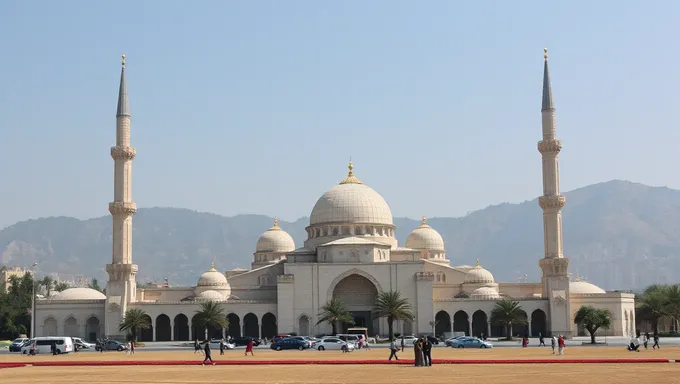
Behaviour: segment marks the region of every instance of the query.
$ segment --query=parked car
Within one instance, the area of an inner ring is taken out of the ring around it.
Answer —
[[[418,340],[418,338],[414,336],[406,336],[404,337],[403,338],[403,342],[405,346],[413,346],[416,340]],[[402,339],[397,339],[396,341],[399,346],[402,341]]]
[[[262,343],[259,339],[252,337],[248,336],[244,336],[244,337],[232,339],[230,342],[236,346],[246,346],[251,340],[254,342],[254,346],[258,346]]]
[[[355,346],[353,343],[344,341],[338,338],[329,337],[319,340],[314,346],[314,348],[320,351],[329,350],[341,350],[344,352],[350,352],[354,350]]]
[[[306,343],[309,348],[312,348],[317,341],[316,340],[306,336],[292,336],[291,338],[303,341]]]
[[[291,337],[291,335],[287,335],[281,334],[283,335],[278,335],[272,338],[272,343],[278,342],[279,341],[283,339]]]
[[[95,344],[87,342],[82,339],[78,337],[72,337],[73,342],[75,347],[76,345],[78,349],[91,349],[95,347]]]
[[[230,350],[235,349],[236,345],[234,343],[230,343],[221,339],[214,338],[210,340],[211,348],[218,349],[219,349],[220,345],[220,343],[224,343],[225,349]]]
[[[27,338],[18,338],[14,340],[13,340],[11,344],[9,346],[9,352],[21,352],[22,347],[31,339]]]
[[[468,338],[457,339],[452,342],[451,346],[455,348],[493,348],[493,346],[490,342],[486,341],[476,338],[466,337]]]
[[[124,344],[120,342],[113,340],[108,340],[103,343],[103,345],[96,345],[95,348],[96,351],[100,351],[102,348],[104,351],[108,351],[112,350],[117,351],[122,351],[127,350],[127,346]]]
[[[284,350],[293,349],[303,350],[309,348],[307,342],[298,339],[290,338],[286,338],[272,343],[270,347],[272,349],[278,351]]]
[[[438,345],[440,343],[439,339],[433,336],[427,335],[429,336],[426,336],[429,341],[434,345]]]
[[[445,346],[449,347],[452,346],[453,341],[468,338],[473,338],[470,336],[460,335],[462,336],[458,336],[450,338],[445,341]]]

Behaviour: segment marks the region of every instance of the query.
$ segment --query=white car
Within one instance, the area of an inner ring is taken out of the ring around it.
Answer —
[[[399,339],[396,340],[398,345],[401,345],[402,340],[403,340],[404,347],[405,346],[413,346],[414,344],[418,339],[417,337],[413,336],[405,336],[407,337],[403,337],[403,339]]]
[[[77,348],[90,349],[94,349],[95,345],[96,344],[86,342],[86,341],[80,338],[76,337],[72,337],[72,339],[75,347],[76,344],[79,347]]]
[[[219,339],[211,339],[210,342],[211,348],[215,349],[219,349],[220,343],[223,341]],[[235,344],[231,343],[225,341],[224,344],[226,350],[231,350],[235,349]]]
[[[353,343],[344,341],[338,338],[331,337],[320,340],[314,344],[314,348],[320,351],[329,350],[341,350],[345,352],[350,352],[354,350],[355,346]]]

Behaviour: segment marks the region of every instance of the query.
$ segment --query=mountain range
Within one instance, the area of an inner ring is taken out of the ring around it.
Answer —
[[[678,282],[680,247],[680,191],[662,187],[652,187],[630,182],[617,180],[587,186],[566,193],[567,203],[563,212],[565,256],[571,258],[570,271],[605,289],[640,289],[650,284]],[[218,269],[249,268],[258,236],[272,226],[273,218],[262,215],[241,215],[230,217],[175,208],[140,208],[133,219],[133,261],[139,265],[138,282],[143,283],[168,279],[171,285],[193,285],[214,259]],[[543,255],[542,215],[536,199],[515,204],[507,203],[491,206],[458,218],[429,218],[427,222],[443,236],[447,249],[447,256],[453,265],[473,265],[478,257],[483,266],[491,271],[498,282],[537,281],[540,277],[538,262]],[[19,222],[0,231],[0,263],[9,266],[25,266],[38,261],[38,275],[56,273],[62,276],[86,275],[106,281],[105,264],[111,260],[111,217],[105,216],[86,220],[64,217],[50,217]],[[279,225],[293,237],[298,247],[303,245],[308,218],[301,218],[294,222],[279,221]],[[412,229],[419,225],[419,220],[395,217],[396,235],[401,246]]]

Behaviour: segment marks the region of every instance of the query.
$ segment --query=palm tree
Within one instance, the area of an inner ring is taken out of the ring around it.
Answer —
[[[134,308],[126,311],[124,317],[124,318],[119,327],[119,331],[127,332],[131,335],[132,341],[136,341],[137,334],[137,330],[144,329],[149,329],[151,326],[150,318],[143,309]]]
[[[46,276],[37,282],[37,284],[44,287],[46,292],[46,297],[49,297],[51,293],[53,287],[56,282],[53,278],[49,276]]]
[[[337,327],[338,323],[344,323],[353,324],[354,321],[352,316],[344,302],[336,298],[332,298],[323,306],[318,314],[319,319],[316,324],[317,325],[327,321],[331,326],[333,335],[337,334]]]
[[[217,303],[212,301],[201,303],[201,308],[196,311],[195,321],[197,325],[205,329],[205,337],[208,341],[208,327],[211,327],[228,329],[229,324],[221,306]]]
[[[90,281],[92,282],[88,284],[88,288],[89,288],[102,292],[102,289],[98,283],[98,279],[94,278]]]
[[[528,324],[526,313],[521,308],[520,303],[510,300],[502,300],[495,303],[495,305],[491,312],[490,320],[492,324],[500,325],[506,327],[507,336],[506,340],[512,340],[512,324]]]
[[[54,288],[53,289],[58,292],[60,292],[70,288],[69,284],[65,282],[57,282],[54,286]]]
[[[601,327],[606,329],[611,326],[611,314],[609,310],[596,308],[589,306],[581,306],[575,315],[574,323],[582,326],[590,333],[592,345],[596,343],[595,338],[595,332]]]
[[[398,291],[388,291],[386,292],[380,292],[377,297],[374,309],[374,316],[380,318],[387,318],[389,338],[391,342],[394,338],[394,333],[393,324],[395,320],[400,320],[413,321],[415,317],[412,312],[412,307],[406,298],[402,298]]]
[[[662,285],[651,285],[637,298],[639,304],[636,310],[636,317],[641,320],[646,320],[651,322],[654,333],[658,335],[658,324],[660,320],[669,315],[668,311],[670,306],[669,299],[666,286]]]

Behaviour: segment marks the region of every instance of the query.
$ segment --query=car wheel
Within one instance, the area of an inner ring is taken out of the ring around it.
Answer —
[[[123,349],[123,348],[119,346],[117,349],[118,351],[122,351]]]
[[[61,351],[58,349],[56,349],[56,353],[57,355],[61,354]]]
[[[318,349],[319,351],[323,351],[326,349],[322,346],[319,346]]]
[[[282,347],[281,346],[277,346],[276,349],[277,351],[281,351],[282,349]]]
[[[458,348],[464,348],[464,346],[463,345],[459,345]]]
[[[27,351],[23,351],[23,354],[27,354]]]
[[[344,352],[347,352],[348,351],[348,347],[347,346],[343,346],[341,350]]]
[[[299,352],[300,351],[303,351],[304,349],[304,345],[303,347],[302,345],[298,347]]]

